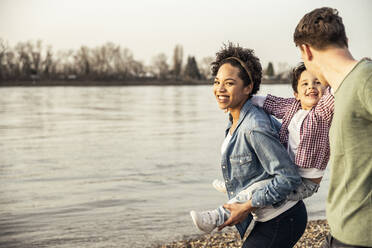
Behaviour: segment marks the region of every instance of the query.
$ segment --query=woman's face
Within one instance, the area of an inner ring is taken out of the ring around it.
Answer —
[[[219,69],[215,78],[214,82],[213,91],[216,98],[218,104],[221,109],[230,111],[235,110],[240,110],[248,98],[252,90],[252,83],[248,86],[244,86],[243,80],[239,76],[240,69],[231,65],[232,64],[224,63]]]

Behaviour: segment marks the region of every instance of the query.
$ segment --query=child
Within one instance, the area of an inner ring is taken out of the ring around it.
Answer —
[[[269,113],[282,120],[282,125],[279,134],[280,141],[287,149],[290,156],[298,167],[299,173],[303,179],[303,183],[293,192],[286,199],[296,201],[309,197],[317,191],[329,159],[329,141],[328,134],[333,115],[334,107],[334,98],[329,89],[324,87],[314,76],[307,71],[303,63],[302,63],[292,71],[292,86],[295,98],[283,98],[270,95],[266,97],[258,96],[253,96],[251,100],[255,104],[262,107]],[[209,232],[226,221],[230,214],[222,206],[215,210],[202,212],[198,213],[194,211],[190,213],[195,225],[201,230],[205,232]],[[244,202],[250,199],[251,195],[255,188],[263,186],[261,185],[252,186],[240,192],[235,198],[231,199],[228,203],[237,202]],[[218,190],[222,192],[227,192],[223,182],[215,180],[212,185]],[[257,210],[252,214],[255,219],[272,206]]]

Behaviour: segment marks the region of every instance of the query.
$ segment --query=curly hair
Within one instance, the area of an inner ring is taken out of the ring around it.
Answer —
[[[336,46],[341,48],[348,47],[348,40],[346,36],[345,29],[342,19],[338,14],[338,10],[327,7],[315,9],[308,13],[301,19],[296,28],[294,34],[294,43],[298,46],[303,44],[307,44],[317,49],[321,50],[326,48],[331,45]]]
[[[298,93],[297,89],[298,85],[298,82],[301,76],[302,72],[306,70],[306,68],[303,62],[300,62],[292,71],[291,78],[291,82],[292,88],[294,91],[294,92]]]
[[[216,76],[219,69],[222,65],[227,63],[239,69],[239,77],[242,79],[245,86],[248,86],[250,83],[253,83],[253,88],[251,94],[252,96],[258,92],[261,83],[262,75],[262,69],[261,64],[259,60],[255,55],[253,50],[240,47],[239,44],[235,45],[231,42],[227,43],[229,44],[224,44],[220,51],[216,53],[216,57],[215,61],[211,63],[212,76]],[[243,62],[245,68],[237,61],[239,60]],[[250,76],[247,71],[248,69],[250,73],[253,81],[251,82]],[[238,60],[234,59],[235,56]]]

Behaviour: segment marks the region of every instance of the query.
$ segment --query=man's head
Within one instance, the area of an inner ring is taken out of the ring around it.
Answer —
[[[328,84],[321,70],[321,66],[315,55],[319,52],[323,52],[329,49],[348,49],[348,40],[346,36],[345,29],[342,19],[338,14],[338,10],[326,7],[322,7],[314,10],[308,13],[301,19],[296,28],[294,34],[294,43],[300,48],[302,60],[303,60],[308,71],[317,77],[323,84]]]
[[[296,28],[294,34],[294,41],[297,46],[301,47],[301,45],[308,45],[318,50],[323,50],[329,47],[337,47],[341,48],[348,47],[348,40],[346,36],[345,29],[342,19],[338,14],[338,10],[326,7],[322,7],[314,10],[308,13],[301,19]]]

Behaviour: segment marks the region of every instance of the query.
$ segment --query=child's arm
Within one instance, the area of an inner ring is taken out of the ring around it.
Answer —
[[[270,114],[275,116],[276,118],[281,119],[284,117],[285,113],[289,111],[292,105],[297,100],[294,98],[286,98],[278,97],[268,94],[266,98],[265,99],[263,106],[264,110]]]
[[[334,111],[334,101],[335,101],[334,97],[331,93],[331,88],[329,87],[327,87],[324,94],[321,98],[318,103],[315,107],[314,110],[315,115],[323,118],[330,122],[332,119]]]

